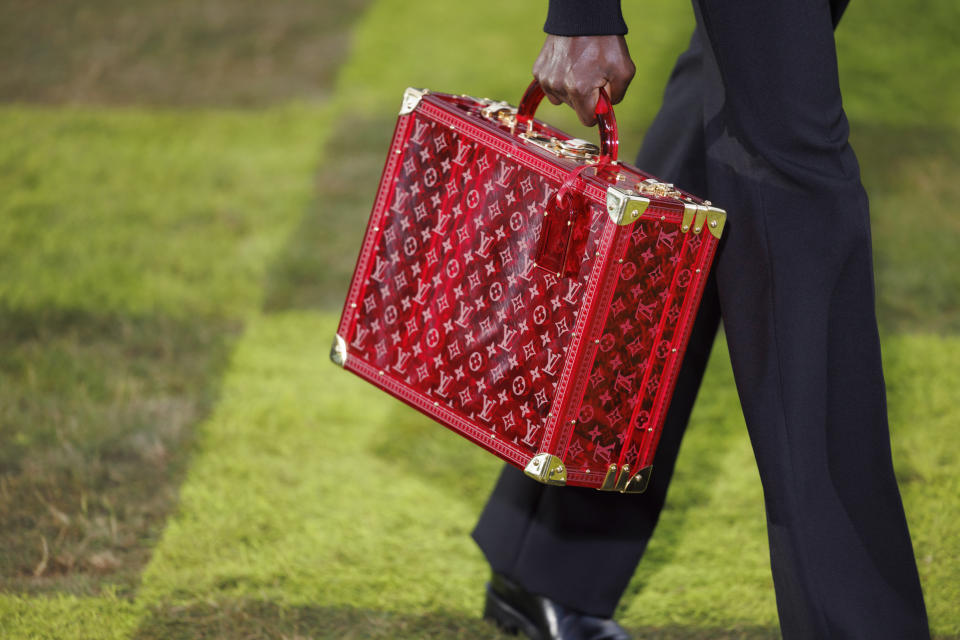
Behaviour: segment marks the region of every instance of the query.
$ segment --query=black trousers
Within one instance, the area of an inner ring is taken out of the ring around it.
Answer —
[[[473,534],[494,570],[510,576],[529,589],[589,614],[611,616],[649,541],[665,499],[677,452],[722,317],[737,387],[763,485],[772,571],[784,638],[929,639],[925,609],[909,535],[892,466],[878,334],[876,325],[868,206],[841,103],[833,31],[845,3],[804,0],[696,0],[697,27],[687,51],[680,56],[667,87],[662,107],[644,141],[637,165],[728,210],[727,227],[680,374],[646,494],[626,495],[540,485],[509,465],[504,470]]]

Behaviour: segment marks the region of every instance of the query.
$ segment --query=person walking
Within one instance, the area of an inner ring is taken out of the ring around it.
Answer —
[[[508,465],[500,477],[473,533],[494,574],[487,588],[485,616],[505,627],[542,640],[622,640],[630,637],[611,617],[655,528],[687,421],[722,318],[737,388],[763,486],[771,561],[781,632],[787,640],[830,638],[912,640],[930,637],[918,573],[892,464],[875,308],[868,206],[842,105],[833,32],[846,6],[846,0],[693,0],[697,26],[668,83],[661,108],[644,139],[636,166],[722,206],[728,213],[727,230],[692,333],[654,464],[656,470],[646,494],[625,495],[541,485]],[[544,45],[533,71],[551,102],[571,105],[585,124],[593,124],[598,89],[605,86],[615,103],[621,100],[634,73],[619,0],[550,0]]]

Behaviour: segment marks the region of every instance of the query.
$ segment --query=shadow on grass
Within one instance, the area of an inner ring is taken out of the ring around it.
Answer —
[[[5,71],[0,78],[0,101],[51,103],[256,106],[296,99],[326,99],[345,53],[354,20],[368,4],[370,0],[342,0],[338,2],[304,2],[300,0],[203,0],[169,0],[161,4],[115,0],[62,0],[56,3],[38,3],[27,0],[8,0],[0,4],[0,50],[4,51]]]
[[[182,606],[167,605],[152,609],[133,637],[137,640],[171,640],[199,638],[242,638],[249,640],[272,638],[289,638],[386,639],[449,640],[486,638],[492,640],[503,640],[517,637],[499,632],[490,624],[477,617],[443,611],[418,614],[403,614],[363,609],[294,605],[288,606],[268,601],[249,599],[240,599]],[[779,638],[779,633],[773,629],[746,627],[728,629],[674,628],[641,628],[632,630],[636,638],[656,638],[660,640],[763,640]]]
[[[209,413],[219,393],[220,380],[240,331],[239,323],[220,319],[177,320],[163,317],[100,316],[80,311],[21,311],[0,305],[0,579],[0,590],[27,593],[58,591],[87,595],[112,582],[124,595],[133,591],[168,515],[175,506],[178,488],[189,459],[189,447],[193,429]]]

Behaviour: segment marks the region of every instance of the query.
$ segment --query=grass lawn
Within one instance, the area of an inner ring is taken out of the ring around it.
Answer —
[[[478,616],[487,568],[467,535],[498,470],[496,460],[329,364],[326,357],[403,88],[410,84],[517,101],[540,43],[543,7],[536,3],[413,3],[391,0],[339,3],[172,3],[166,13],[141,3],[65,3],[59,12],[14,0],[1,3],[0,51],[15,63],[0,85],[0,267],[0,636],[7,638],[499,638]],[[960,92],[952,86],[953,30],[960,14],[953,0],[938,0],[911,12],[912,29],[904,29],[902,2],[853,2],[837,35],[846,103],[872,204],[878,294],[895,461],[936,638],[960,638],[960,414],[955,391],[960,385],[960,223],[952,212],[960,190]],[[691,639],[778,638],[760,488],[721,340],[682,451],[667,511],[618,615],[640,637]],[[631,153],[655,109],[673,58],[686,42],[692,16],[682,2],[625,3],[638,75],[619,114],[626,153]],[[569,112],[545,106],[545,117],[581,133]]]

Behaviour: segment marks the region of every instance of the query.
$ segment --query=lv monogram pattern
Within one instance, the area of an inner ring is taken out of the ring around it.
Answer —
[[[658,221],[640,220],[634,224],[628,252],[622,265],[594,363],[567,452],[568,466],[605,469],[611,463],[628,463],[635,468],[640,446],[648,428],[655,401],[664,381],[664,370],[680,339],[677,329],[687,292],[694,279],[695,262],[703,240],[700,235],[680,233],[677,227],[662,226]],[[631,427],[640,430],[631,438]]]
[[[608,218],[598,205],[588,211],[591,228],[578,273],[563,279],[533,265],[545,207],[561,186],[416,111],[385,214],[377,228],[376,248],[357,303],[357,320],[347,338],[350,351],[386,374],[426,393],[434,402],[490,430],[490,434],[531,454],[537,453],[580,307],[582,294],[595,259],[599,231]]]

